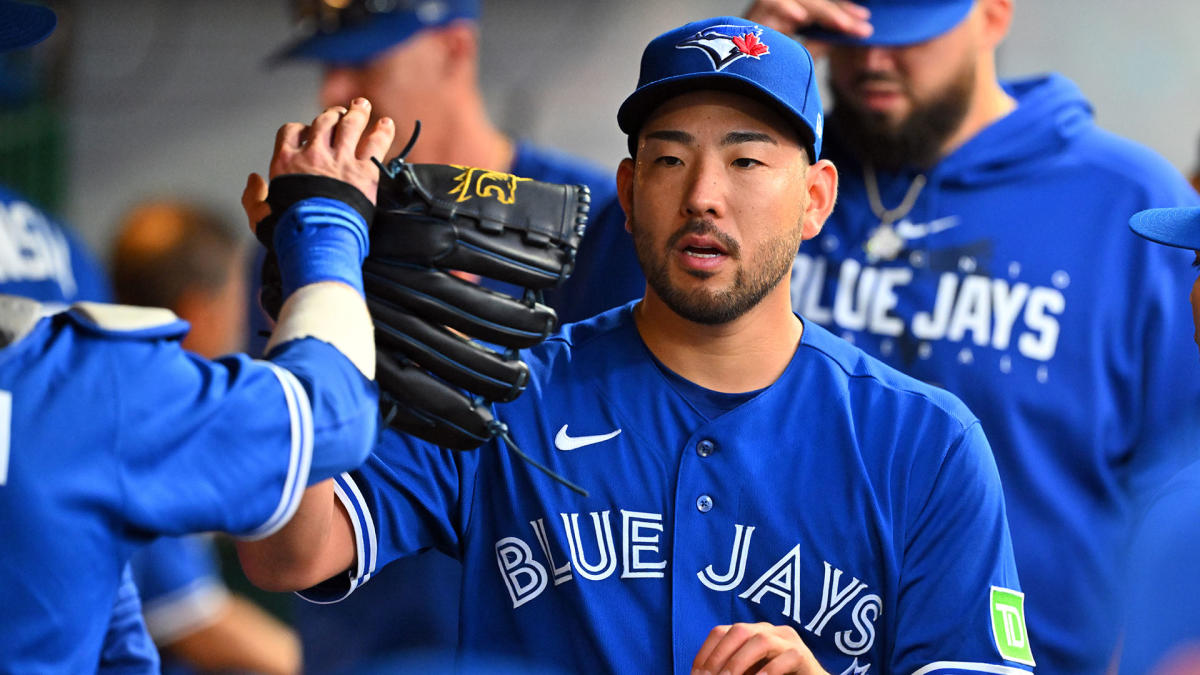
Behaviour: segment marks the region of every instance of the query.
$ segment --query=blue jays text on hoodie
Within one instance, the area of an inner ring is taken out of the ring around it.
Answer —
[[[1148,243],[1128,232],[1127,219],[1140,209],[1200,203],[1178,172],[1152,151],[1098,128],[1079,88],[1058,74],[1003,83],[1019,105],[924,173],[928,182],[907,214],[882,234],[868,200],[862,166],[830,128],[824,147],[841,174],[838,202],[822,233],[801,247],[791,278],[794,308],[806,320],[822,324],[891,365],[956,393],[982,421],[1003,480],[1019,573],[1027,598],[1030,635],[1039,670],[1058,674],[1103,672],[1118,633],[1119,550],[1135,495],[1154,486],[1196,452],[1194,417],[1200,412],[1200,383],[1187,299],[1194,273],[1188,269],[1189,254]],[[580,249],[577,270],[559,296],[559,313],[574,320],[643,294],[645,284],[619,209],[595,219]],[[894,208],[902,201],[917,171],[878,174],[881,205]]]

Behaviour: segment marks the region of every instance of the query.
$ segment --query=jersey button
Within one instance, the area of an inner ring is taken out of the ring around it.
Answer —
[[[711,440],[705,439],[698,442],[696,448],[697,453],[701,458],[710,456],[715,451],[715,445]]]
[[[696,505],[698,510],[703,513],[709,512],[713,506],[713,500],[709,495],[705,494],[697,498]]]

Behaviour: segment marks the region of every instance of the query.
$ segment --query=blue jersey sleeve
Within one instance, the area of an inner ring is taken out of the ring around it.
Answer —
[[[213,622],[229,597],[218,567],[212,539],[204,534],[184,537],[163,537],[136,552],[130,562],[140,594],[146,623],[152,637],[160,644],[169,644]]]
[[[387,429],[365,464],[359,470],[335,477],[335,494],[349,515],[356,540],[356,564],[347,577],[340,576],[299,594],[306,599],[315,602],[334,602],[343,598],[370,579],[377,570],[396,558],[435,548],[455,558],[461,557],[461,533],[465,527],[479,453],[496,451],[491,443],[471,452],[449,451]]]
[[[104,639],[96,672],[103,675],[150,675],[160,673],[160,661],[158,653],[144,623],[138,589],[133,579],[130,567],[125,566]]]
[[[890,672],[911,673],[1020,672],[1035,665],[1024,620],[1023,599],[1016,570],[1000,481],[987,441],[978,421],[967,427],[958,442],[949,448],[937,470],[927,472],[931,479],[927,489],[915,490],[910,494],[906,542],[897,615],[888,620],[896,640]]]
[[[376,413],[373,387],[336,348],[316,340],[306,339],[286,343],[272,355],[281,365],[249,359],[241,354],[210,362],[185,352],[174,341],[125,341],[107,352],[115,385],[117,470],[130,522],[147,531],[173,535],[218,530],[249,537],[264,537],[288,521],[310,479],[315,441],[320,465],[330,474],[328,455],[338,455],[340,470],[356,466],[370,447]]]

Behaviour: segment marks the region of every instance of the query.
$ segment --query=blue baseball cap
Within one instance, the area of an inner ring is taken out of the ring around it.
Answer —
[[[927,41],[947,32],[963,21],[975,4],[975,0],[856,0],[856,2],[870,10],[869,22],[874,30],[870,36],[860,38],[818,27],[806,28],[800,32],[805,37],[841,44],[871,46],[903,46]]]
[[[353,0],[347,3],[333,3],[328,0],[307,0],[300,3],[311,24],[307,33],[275,54],[271,60],[310,59],[330,64],[363,65],[389,48],[405,41],[421,30],[439,27],[460,19],[477,19],[479,15],[479,0],[397,0],[387,3],[370,0]]]
[[[1173,208],[1159,208],[1144,210],[1133,215],[1128,223],[1132,231],[1142,237],[1151,241],[1169,246],[1200,251],[1200,207],[1175,207]]]
[[[724,16],[693,22],[663,34],[652,40],[643,52],[637,89],[621,104],[618,114],[618,127],[629,136],[630,154],[634,154],[640,129],[651,113],[667,100],[681,94],[706,89],[726,90],[756,99],[775,109],[794,125],[814,162],[819,157],[823,130],[823,113],[812,57],[795,39],[746,19]]]
[[[0,51],[22,48],[34,45],[49,36],[56,24],[56,16],[52,10],[46,7],[8,0],[0,0]]]

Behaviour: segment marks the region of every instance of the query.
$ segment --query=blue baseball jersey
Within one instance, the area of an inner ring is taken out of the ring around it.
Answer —
[[[138,588],[135,583],[130,566],[126,565],[122,574],[106,632],[104,636],[98,664],[94,670],[100,675],[158,675],[161,665],[158,652],[144,621]]]
[[[315,672],[338,672],[355,667],[380,667],[389,660],[400,667],[414,667],[418,659],[436,658],[440,654],[452,655],[458,640],[461,565],[455,560],[436,551],[401,559],[380,572],[369,587],[342,602],[323,606],[297,601],[293,619],[302,639],[305,666]],[[602,212],[617,205],[614,171],[603,169],[574,157],[518,140],[510,173],[546,182],[589,185],[593,227]],[[555,289],[546,292],[546,299],[563,317],[570,299]],[[256,300],[253,307],[262,316]],[[254,279],[261,262],[256,262]],[[395,434],[388,428],[383,435]]]
[[[527,390],[517,401],[495,407],[521,449],[550,468],[585,485],[591,496],[576,495],[520,459],[499,440],[467,453],[448,452],[408,437],[387,436],[361,470],[337,478],[335,492],[350,515],[358,547],[356,568],[304,593],[316,601],[333,601],[367,581],[393,558],[435,547],[463,562],[462,647],[468,655],[498,651],[532,665],[551,664],[573,672],[686,672],[709,631],[719,623],[764,621],[793,626],[829,672],[1024,672],[1015,659],[1030,659],[1000,485],[981,425],[955,397],[901,375],[810,323],[790,365],[774,384],[719,411],[697,401],[713,395],[669,372],[654,359],[636,332],[630,304],[566,329],[526,355],[533,375]]]
[[[229,595],[222,579],[212,538],[207,535],[192,535],[183,537],[163,537],[136,551],[131,559],[131,566],[144,609],[145,618],[150,633],[158,644],[168,644],[210,624],[228,600]]]
[[[1145,511],[1129,548],[1129,577],[1125,588],[1126,604],[1125,625],[1119,673],[1156,673],[1155,666],[1164,667],[1164,660],[1185,649],[1200,650],[1200,606],[1193,600],[1200,596],[1200,544],[1196,536],[1196,526],[1200,519],[1200,461],[1183,469],[1165,485]]]
[[[1129,215],[1146,208],[1198,204],[1200,200],[1175,169],[1153,152],[1097,128],[1086,100],[1070,80],[1054,75],[1004,83],[1018,106],[930,169],[910,211],[886,228],[873,210],[862,163],[843,145],[837,125],[828,126],[824,153],[840,170],[838,203],[820,235],[802,246],[792,271],[793,308],[808,321],[819,323],[895,368],[956,393],[983,422],[1003,481],[1017,562],[1029,601],[1029,624],[1041,668],[1053,673],[1089,675],[1104,671],[1117,638],[1121,550],[1132,511],[1129,507],[1200,452],[1200,390],[1187,297],[1194,277],[1188,253],[1151,244],[1127,232]],[[572,311],[585,316],[642,293],[646,284],[622,221],[614,216],[597,222],[580,248]],[[913,187],[916,171],[877,173],[880,208],[896,207]],[[1168,428],[1188,438],[1160,438]]]
[[[353,422],[368,409],[375,418],[373,388],[343,356],[330,345],[310,339],[288,342],[271,355],[275,364],[237,356],[209,362],[181,350],[178,340],[187,329],[182,320],[117,330],[103,307],[82,307],[37,320],[25,335],[0,351],[0,527],[9,542],[0,561],[0,583],[9,620],[0,635],[0,665],[17,672],[85,672],[97,669],[110,616],[117,621],[118,586],[132,551],[157,536],[219,530],[245,536],[264,536],[287,522],[309,480],[318,478],[312,445],[363,432]]]

